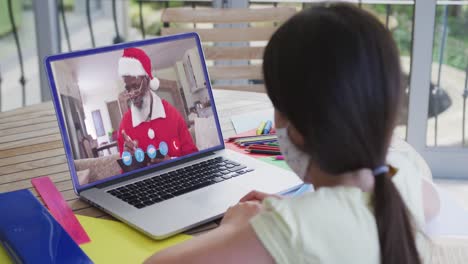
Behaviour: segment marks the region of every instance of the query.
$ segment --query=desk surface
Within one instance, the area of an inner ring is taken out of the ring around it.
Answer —
[[[54,109],[52,102],[47,102],[10,111],[0,113],[0,193],[10,191],[27,188],[37,195],[30,182],[32,178],[43,176],[49,176],[55,184],[75,213],[90,216],[104,218],[111,218],[109,215],[79,199],[74,192],[72,185]],[[230,118],[231,116],[271,108],[271,103],[265,94],[234,91],[223,91],[215,90],[214,94],[217,109],[224,138],[235,134]]]

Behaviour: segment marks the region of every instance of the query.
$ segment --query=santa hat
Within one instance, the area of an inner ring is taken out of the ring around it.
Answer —
[[[150,89],[155,90],[159,88],[159,83],[160,83],[158,79],[152,75],[151,70],[151,61],[147,54],[142,49],[134,48],[128,48],[124,50],[122,57],[119,60],[118,67],[118,71],[120,76],[148,76],[150,79]]]

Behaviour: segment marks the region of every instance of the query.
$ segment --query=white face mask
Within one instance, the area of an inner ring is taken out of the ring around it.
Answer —
[[[278,137],[278,141],[279,145],[281,151],[284,156],[286,162],[291,169],[303,180],[306,176],[310,158],[308,154],[302,151],[294,145],[291,141],[288,134],[288,126],[283,128],[276,128],[276,133]]]

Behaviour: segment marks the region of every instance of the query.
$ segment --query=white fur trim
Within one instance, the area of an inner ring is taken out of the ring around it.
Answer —
[[[150,97],[146,95],[143,100],[143,104],[142,109],[136,108],[132,102],[131,106],[132,122],[133,127],[136,127],[143,122],[145,122],[150,112]],[[153,106],[152,104],[153,109],[151,117],[151,120],[162,118],[166,118],[165,108],[160,97],[150,90],[149,95],[153,97]]]
[[[150,84],[149,84],[151,89],[154,91],[158,89],[160,84],[160,82],[158,78],[154,77],[150,82]]]
[[[140,61],[136,59],[132,58],[125,57],[121,57],[119,60],[118,67],[118,72],[120,76],[145,76],[149,75],[147,73],[144,69]]]

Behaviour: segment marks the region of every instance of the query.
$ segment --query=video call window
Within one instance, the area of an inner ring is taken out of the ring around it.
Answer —
[[[142,168],[218,146],[221,144],[203,69],[202,61],[194,38],[187,38],[137,47],[59,60],[51,62],[52,73],[63,110],[64,119],[79,184],[84,185]]]

